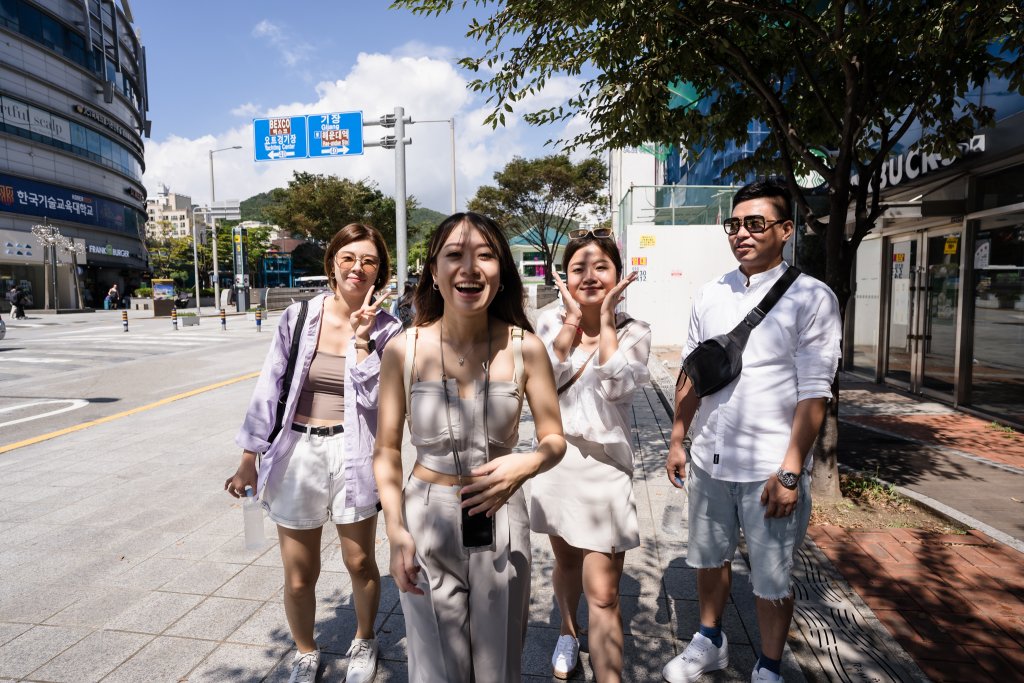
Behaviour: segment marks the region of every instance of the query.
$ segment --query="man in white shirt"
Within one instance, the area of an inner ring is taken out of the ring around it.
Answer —
[[[728,644],[720,624],[731,586],[731,563],[742,528],[749,553],[762,650],[751,677],[753,683],[782,681],[779,667],[793,611],[791,572],[795,550],[803,541],[811,511],[809,479],[810,451],[822,423],[838,363],[841,329],[837,298],[825,284],[806,275],[800,275],[759,325],[752,330],[743,353],[743,369],[737,379],[719,391],[698,399],[691,383],[682,376],[676,388],[675,416],[666,467],[671,484],[681,489],[687,476],[684,438],[690,430],[688,566],[696,568],[701,627],[683,653],[664,666],[663,676],[672,683],[696,681],[703,673],[728,666]],[[794,230],[789,192],[781,185],[757,181],[738,190],[732,215],[723,225],[739,268],[701,287],[694,300],[684,358],[703,340],[729,332],[754,308],[788,268],[781,255]]]

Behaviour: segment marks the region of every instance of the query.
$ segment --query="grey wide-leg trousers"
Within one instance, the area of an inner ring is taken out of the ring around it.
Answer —
[[[530,587],[530,550],[529,525],[523,490],[517,491],[495,516],[494,550],[467,552],[462,546],[458,487],[433,485],[410,476],[404,492],[404,513],[407,526],[416,543],[416,558],[422,568],[417,586],[425,592],[422,596],[404,593],[400,597],[405,619],[410,680],[414,683],[520,682],[521,678],[521,660],[528,619]]]

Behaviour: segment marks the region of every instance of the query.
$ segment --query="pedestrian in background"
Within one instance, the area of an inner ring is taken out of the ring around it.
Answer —
[[[809,473],[811,466],[810,450],[822,424],[837,368],[840,346],[840,322],[837,299],[828,287],[810,276],[798,275],[760,324],[752,329],[742,355],[742,372],[730,384],[699,399],[692,379],[681,376],[676,388],[674,421],[666,467],[670,482],[681,489],[686,481],[689,508],[687,564],[697,569],[700,628],[682,654],[665,665],[662,675],[672,683],[685,683],[728,665],[728,646],[721,619],[731,588],[731,563],[742,528],[748,548],[762,650],[751,676],[752,683],[781,682],[780,664],[793,612],[791,577],[794,552],[803,541],[811,511]],[[757,182],[741,188],[734,198],[734,210],[723,224],[739,268],[703,286],[694,298],[684,359],[704,340],[728,333],[748,315],[789,268],[781,254],[794,229],[789,191],[773,183]],[[692,424],[689,472],[683,441]]]
[[[521,487],[527,479],[557,463],[565,449],[550,363],[542,342],[531,333],[524,308],[522,283],[506,239],[494,220],[472,213],[450,215],[435,231],[428,246],[427,266],[417,287],[415,325],[385,351],[381,382],[380,421],[374,464],[391,550],[391,572],[399,588],[406,628],[410,680],[415,683],[462,682],[519,682],[529,606],[531,554],[525,497]],[[538,440],[535,451],[511,453],[518,441],[523,398],[528,399]],[[406,418],[417,460],[403,492],[402,435]]]
[[[109,310],[118,308],[120,300],[120,294],[116,283],[109,288],[105,301],[105,309]]]
[[[19,286],[15,285],[8,291],[7,298],[11,306],[11,317],[14,319],[26,319],[25,308],[27,298],[24,292]]]
[[[557,466],[537,476],[531,486],[530,529],[549,536],[555,561],[551,582],[561,616],[560,634],[551,659],[555,678],[567,679],[577,666],[579,650],[577,615],[581,594],[586,594],[589,618],[588,649],[595,679],[601,683],[621,680],[623,633],[618,590],[626,551],[639,546],[639,530],[633,493],[632,400],[637,388],[649,382],[650,325],[614,312],[623,292],[636,276],[622,277],[622,258],[608,228],[573,230],[562,260],[567,282],[555,272],[555,281],[561,294],[562,308],[545,311],[538,321],[537,333],[547,348],[553,366],[567,448],[565,456]]]
[[[375,558],[376,519],[380,506],[372,470],[372,458],[377,421],[378,388],[381,354],[389,340],[401,331],[401,323],[379,308],[386,294],[373,301],[374,291],[385,292],[389,276],[389,259],[385,243],[378,230],[356,223],[343,227],[329,242],[324,263],[331,291],[311,298],[303,327],[296,329],[301,303],[294,303],[283,312],[236,443],[244,449],[238,471],[224,483],[227,491],[235,497],[245,496],[245,488],[252,485],[269,517],[277,524],[285,581],[284,606],[296,651],[290,683],[310,683],[316,679],[321,656],[314,635],[316,601],[315,588],[320,571],[322,526],[330,522],[336,526],[344,562],[351,578],[357,628],[349,651],[347,683],[366,683],[376,675],[378,647],[373,628],[380,601],[380,577]],[[287,397],[279,395],[294,334],[300,335],[294,374]],[[283,428],[271,442],[280,398],[286,399]]]

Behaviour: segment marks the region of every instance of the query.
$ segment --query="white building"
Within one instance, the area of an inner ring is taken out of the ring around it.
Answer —
[[[622,254],[625,273],[638,272],[637,280],[626,290],[625,309],[631,316],[651,323],[653,343],[657,345],[680,345],[685,342],[693,296],[702,284],[736,267],[721,225],[722,217],[731,215],[731,200],[736,188],[725,186],[664,185],[663,166],[653,154],[640,150],[614,150],[609,154],[610,202],[614,234]]]
[[[170,192],[166,185],[159,185],[157,195],[146,199],[147,210],[146,234],[148,238],[163,239],[174,237],[188,237],[192,235],[193,220],[192,215],[192,201],[190,196]]]

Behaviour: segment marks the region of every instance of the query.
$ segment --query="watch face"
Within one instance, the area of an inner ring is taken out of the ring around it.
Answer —
[[[798,481],[798,475],[785,471],[779,470],[776,475],[782,485],[789,489],[795,489]]]

